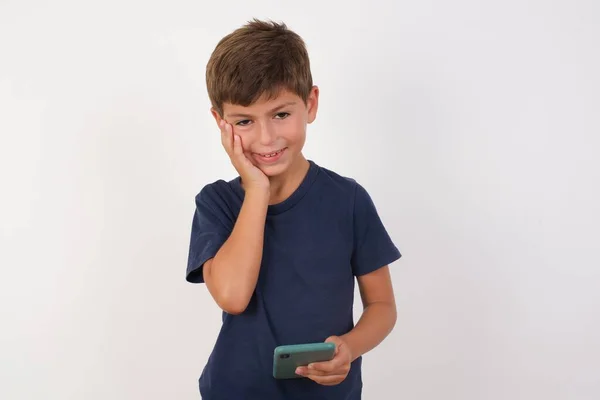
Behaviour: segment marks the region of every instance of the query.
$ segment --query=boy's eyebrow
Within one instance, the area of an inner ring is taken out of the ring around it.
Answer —
[[[274,108],[266,113],[270,114],[274,113],[286,107],[291,106],[296,104],[296,101],[291,101],[282,104]],[[233,113],[235,114],[227,114],[227,117],[232,118],[234,117],[239,118],[252,118],[253,116],[249,114],[237,113]]]

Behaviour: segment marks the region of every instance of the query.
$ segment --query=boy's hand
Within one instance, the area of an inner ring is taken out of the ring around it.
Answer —
[[[264,190],[268,190],[270,186],[269,178],[245,156],[240,136],[234,134],[232,126],[223,119],[219,123],[221,134],[222,143],[234,167],[240,176],[246,189],[253,188]]]
[[[299,367],[296,371],[297,374],[310,379],[322,385],[336,385],[342,382],[347,376],[350,370],[352,357],[349,347],[339,336],[330,336],[325,342],[335,343],[336,347],[334,358],[329,361],[310,364],[306,367]]]

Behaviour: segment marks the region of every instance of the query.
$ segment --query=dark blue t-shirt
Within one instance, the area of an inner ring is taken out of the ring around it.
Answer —
[[[276,380],[273,376],[273,351],[278,345],[321,342],[331,335],[342,335],[354,328],[353,313],[355,277],[366,274],[395,261],[402,256],[388,234],[367,191],[353,179],[343,177],[310,161],[310,166],[306,176],[293,194],[281,203],[269,206],[265,225],[263,257],[256,289],[246,310],[240,315],[223,314],[223,324],[212,352],[199,380],[200,392],[204,400],[280,400],[299,399],[356,400],[362,398],[361,357],[354,361],[346,379],[337,386],[322,386],[308,379]],[[196,197],[196,209],[193,220],[186,280],[195,283],[203,283],[202,264],[215,255],[232,230],[242,205],[244,191],[238,177],[228,182],[219,180],[204,187]]]

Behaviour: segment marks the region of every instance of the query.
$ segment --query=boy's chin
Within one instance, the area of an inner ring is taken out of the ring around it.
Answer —
[[[269,178],[273,178],[284,175],[291,169],[293,168],[294,163],[285,162],[278,163],[271,165],[258,165],[259,169]]]
[[[284,164],[274,164],[276,165],[271,165],[267,166],[263,165],[258,166],[258,167],[267,177],[272,178],[279,176],[283,174],[288,170],[289,166],[290,165]]]

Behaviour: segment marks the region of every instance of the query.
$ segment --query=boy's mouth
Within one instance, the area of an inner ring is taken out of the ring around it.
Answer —
[[[262,157],[266,158],[270,158],[274,157],[278,155],[286,149],[284,148],[281,149],[270,153],[254,153]]]
[[[259,163],[264,164],[273,164],[277,162],[281,158],[285,151],[286,151],[287,147],[285,147],[281,149],[273,152],[267,153],[254,153],[254,157]]]

